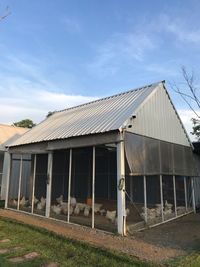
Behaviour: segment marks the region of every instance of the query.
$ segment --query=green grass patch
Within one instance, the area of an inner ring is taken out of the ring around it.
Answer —
[[[26,266],[41,266],[45,263],[52,262],[58,262],[61,266],[80,267],[78,266],[97,267],[113,267],[117,266],[124,267],[152,267],[156,264],[152,265],[124,255],[93,247],[81,242],[65,238],[49,232],[45,230],[36,228],[35,227],[21,224],[14,221],[0,218],[0,239],[10,239],[10,243],[1,243],[0,248],[19,247],[21,248],[17,250],[0,256],[0,266],[14,266],[8,262],[9,258],[23,255],[34,251],[39,253],[40,257],[32,261],[18,264],[13,265],[21,267]]]

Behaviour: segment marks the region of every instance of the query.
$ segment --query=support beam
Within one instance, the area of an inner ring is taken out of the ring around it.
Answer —
[[[32,199],[31,212],[33,215],[34,210],[34,206],[35,192],[35,184],[36,170],[37,155],[35,153],[34,157],[33,170],[33,184],[32,195]]]
[[[160,175],[160,191],[161,205],[161,213],[162,223],[164,220],[164,216],[163,211],[164,207],[163,202],[163,188],[162,179],[162,175]]]
[[[187,186],[186,177],[184,177],[184,187],[185,199],[185,203],[186,213],[188,210],[188,205],[187,192]]]
[[[124,145],[124,141],[122,141],[117,144],[117,187],[118,185],[117,192],[117,217],[118,233],[122,235],[125,235],[126,233],[126,220],[125,201],[125,164]]]
[[[194,183],[194,177],[191,177],[191,182],[192,194],[192,198],[193,210],[195,214],[196,212],[196,207],[195,198]]]
[[[51,199],[51,194],[52,178],[52,173],[53,157],[53,152],[49,152],[48,155],[48,159],[47,176],[47,181],[46,202],[46,210],[45,215],[48,219],[50,215]]]
[[[17,206],[17,210],[19,210],[20,202],[21,187],[22,173],[22,168],[23,160],[23,156],[21,153],[20,160],[20,167],[19,178],[18,193],[18,199]]]
[[[8,153],[8,169],[6,177],[7,177],[6,189],[5,204],[5,208],[8,208],[8,204],[9,192],[9,188],[10,178],[12,166],[12,154]]]
[[[70,149],[69,162],[69,170],[68,185],[68,211],[67,220],[69,223],[70,217],[70,206],[71,190],[71,181],[72,165],[72,149]]]
[[[173,175],[173,184],[174,198],[174,205],[175,215],[177,218],[177,207],[176,194],[176,188],[175,179],[175,175]]]
[[[95,146],[93,146],[93,159],[92,174],[92,228],[94,228],[94,211],[95,195]]]
[[[143,178],[144,190],[144,212],[145,216],[144,214],[145,223],[147,223],[148,220],[147,215],[147,200],[146,185],[146,177],[144,174]]]

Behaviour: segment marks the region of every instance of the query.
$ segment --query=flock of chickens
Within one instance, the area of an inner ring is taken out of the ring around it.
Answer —
[[[70,198],[69,213],[70,215],[74,214],[75,215],[79,215],[80,213],[86,217],[90,215],[92,210],[92,206],[84,203],[78,203],[76,199],[77,198],[72,197]],[[115,210],[111,211],[103,209],[102,208],[103,204],[95,203],[94,206],[94,213],[99,215],[104,216],[111,222],[117,224],[117,211]],[[67,215],[68,213],[68,202],[63,201],[63,195],[60,195],[60,197],[56,198],[56,202],[58,203],[51,206],[51,210],[54,214],[58,215],[62,214]],[[46,206],[46,199],[43,197],[40,198],[40,200],[35,197],[34,198],[34,207],[38,210],[44,210]],[[20,200],[20,204],[19,202],[20,207],[30,207],[30,205],[29,200],[26,200],[23,196]],[[17,202],[14,198],[12,205],[17,206]],[[126,216],[128,216],[130,212],[129,209],[126,209]]]

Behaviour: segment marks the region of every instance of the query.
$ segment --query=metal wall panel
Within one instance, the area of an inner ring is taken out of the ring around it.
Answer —
[[[138,134],[169,142],[186,146],[190,147],[190,142],[182,123],[172,103],[166,90],[163,89],[163,85],[161,83],[156,89],[152,95],[140,106],[136,112],[136,117],[134,120],[132,128],[128,129],[128,131]]]

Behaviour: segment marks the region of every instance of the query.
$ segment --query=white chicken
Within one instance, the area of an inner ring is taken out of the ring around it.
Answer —
[[[78,205],[77,204],[74,210],[74,214],[77,215],[80,213],[80,209]]]
[[[94,206],[94,212],[96,213],[100,212],[100,210],[102,206],[102,204],[95,203]]]
[[[101,216],[105,215],[106,214],[106,210],[104,209],[102,209],[99,211]]]
[[[88,206],[86,206],[84,210],[84,216],[88,217],[90,212],[90,207]]]
[[[61,208],[58,204],[57,206],[55,205],[54,205],[51,207],[53,212],[57,215],[59,215],[61,212]]]
[[[18,203],[14,198],[13,202],[13,206],[17,206],[18,204]]]
[[[106,218],[112,222],[113,224],[115,221],[116,215],[116,211],[107,211],[106,216]]]
[[[24,206],[28,205],[28,203],[29,201],[25,199],[24,195],[20,201],[20,206],[24,207]]]
[[[40,199],[42,207],[45,208],[46,203],[46,199],[43,197],[41,197],[41,201]]]
[[[78,207],[80,211],[84,211],[85,207],[87,207],[87,204],[82,203],[78,203],[77,202],[76,207]]]
[[[60,204],[62,201],[63,203],[63,195],[60,195],[60,197],[56,198],[57,203]]]
[[[70,205],[73,207],[75,207],[77,202],[75,197],[71,197],[70,200]]]
[[[36,205],[39,201],[34,195],[34,205]]]

